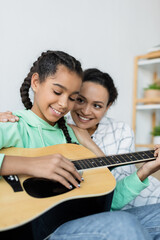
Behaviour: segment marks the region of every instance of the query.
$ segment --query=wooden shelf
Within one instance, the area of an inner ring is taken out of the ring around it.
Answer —
[[[160,105],[160,98],[150,98],[152,99],[148,98],[144,98],[140,99],[136,99],[135,102],[138,103],[159,103]]]
[[[150,144],[143,144],[146,142],[152,142],[153,138],[153,136],[151,141],[149,134],[156,125],[158,121],[157,121],[159,117],[159,113],[158,110],[160,110],[160,97],[146,98],[138,98],[139,94],[143,91],[139,91],[143,89],[145,86],[145,78],[147,83],[147,84],[152,83],[154,83],[160,81],[159,77],[160,75],[160,51],[155,51],[157,52],[151,52],[143,55],[137,56],[135,57],[134,62],[134,78],[133,101],[133,109],[132,126],[135,136],[136,142],[135,146],[138,148],[146,148],[153,149],[154,145],[152,143]],[[146,132],[139,133],[139,122],[141,122],[142,127],[143,125],[143,120],[144,122],[144,130],[142,130]],[[144,110],[149,112],[141,112],[137,117],[137,111],[141,111],[139,110]],[[142,144],[137,143],[137,142],[141,142]],[[147,117],[146,119],[146,115],[147,113]]]
[[[158,110],[159,109],[160,111],[160,104],[140,104],[142,105],[137,105],[136,108],[138,110]]]
[[[153,149],[154,145],[155,144],[135,144],[135,147],[144,148],[148,148]]]
[[[155,51],[157,52],[153,52],[146,54],[138,56],[137,55],[137,59],[149,59],[156,58],[160,58],[160,51]]]
[[[138,62],[138,66],[148,65],[153,64],[160,63],[160,58],[157,58],[153,59],[140,59]]]

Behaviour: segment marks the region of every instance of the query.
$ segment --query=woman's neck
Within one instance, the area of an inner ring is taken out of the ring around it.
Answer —
[[[92,127],[87,129],[88,132],[91,137],[93,134],[96,130],[98,126],[98,124]]]

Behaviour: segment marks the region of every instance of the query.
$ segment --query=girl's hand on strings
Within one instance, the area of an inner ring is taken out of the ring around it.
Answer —
[[[30,174],[36,177],[43,177],[52,180],[54,180],[60,183],[66,187],[66,188],[70,189],[74,186],[77,188],[81,187],[80,186],[79,182],[83,181],[81,176],[76,169],[73,163],[69,160],[60,154],[54,154],[52,155],[44,156],[42,157],[32,158],[31,163],[32,164],[28,163],[28,167],[29,171]]]

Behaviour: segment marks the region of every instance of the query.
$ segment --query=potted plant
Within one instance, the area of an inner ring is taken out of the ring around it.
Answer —
[[[151,84],[146,88],[144,88],[144,97],[146,98],[150,98],[151,99],[160,97],[160,85],[157,81],[156,83]]]
[[[153,137],[153,143],[156,144],[160,144],[160,125],[154,127],[152,132],[151,133]]]

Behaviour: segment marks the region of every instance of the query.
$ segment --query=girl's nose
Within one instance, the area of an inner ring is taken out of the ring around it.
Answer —
[[[60,98],[58,103],[60,107],[64,109],[67,108],[68,104],[68,101],[66,97],[62,97]]]

